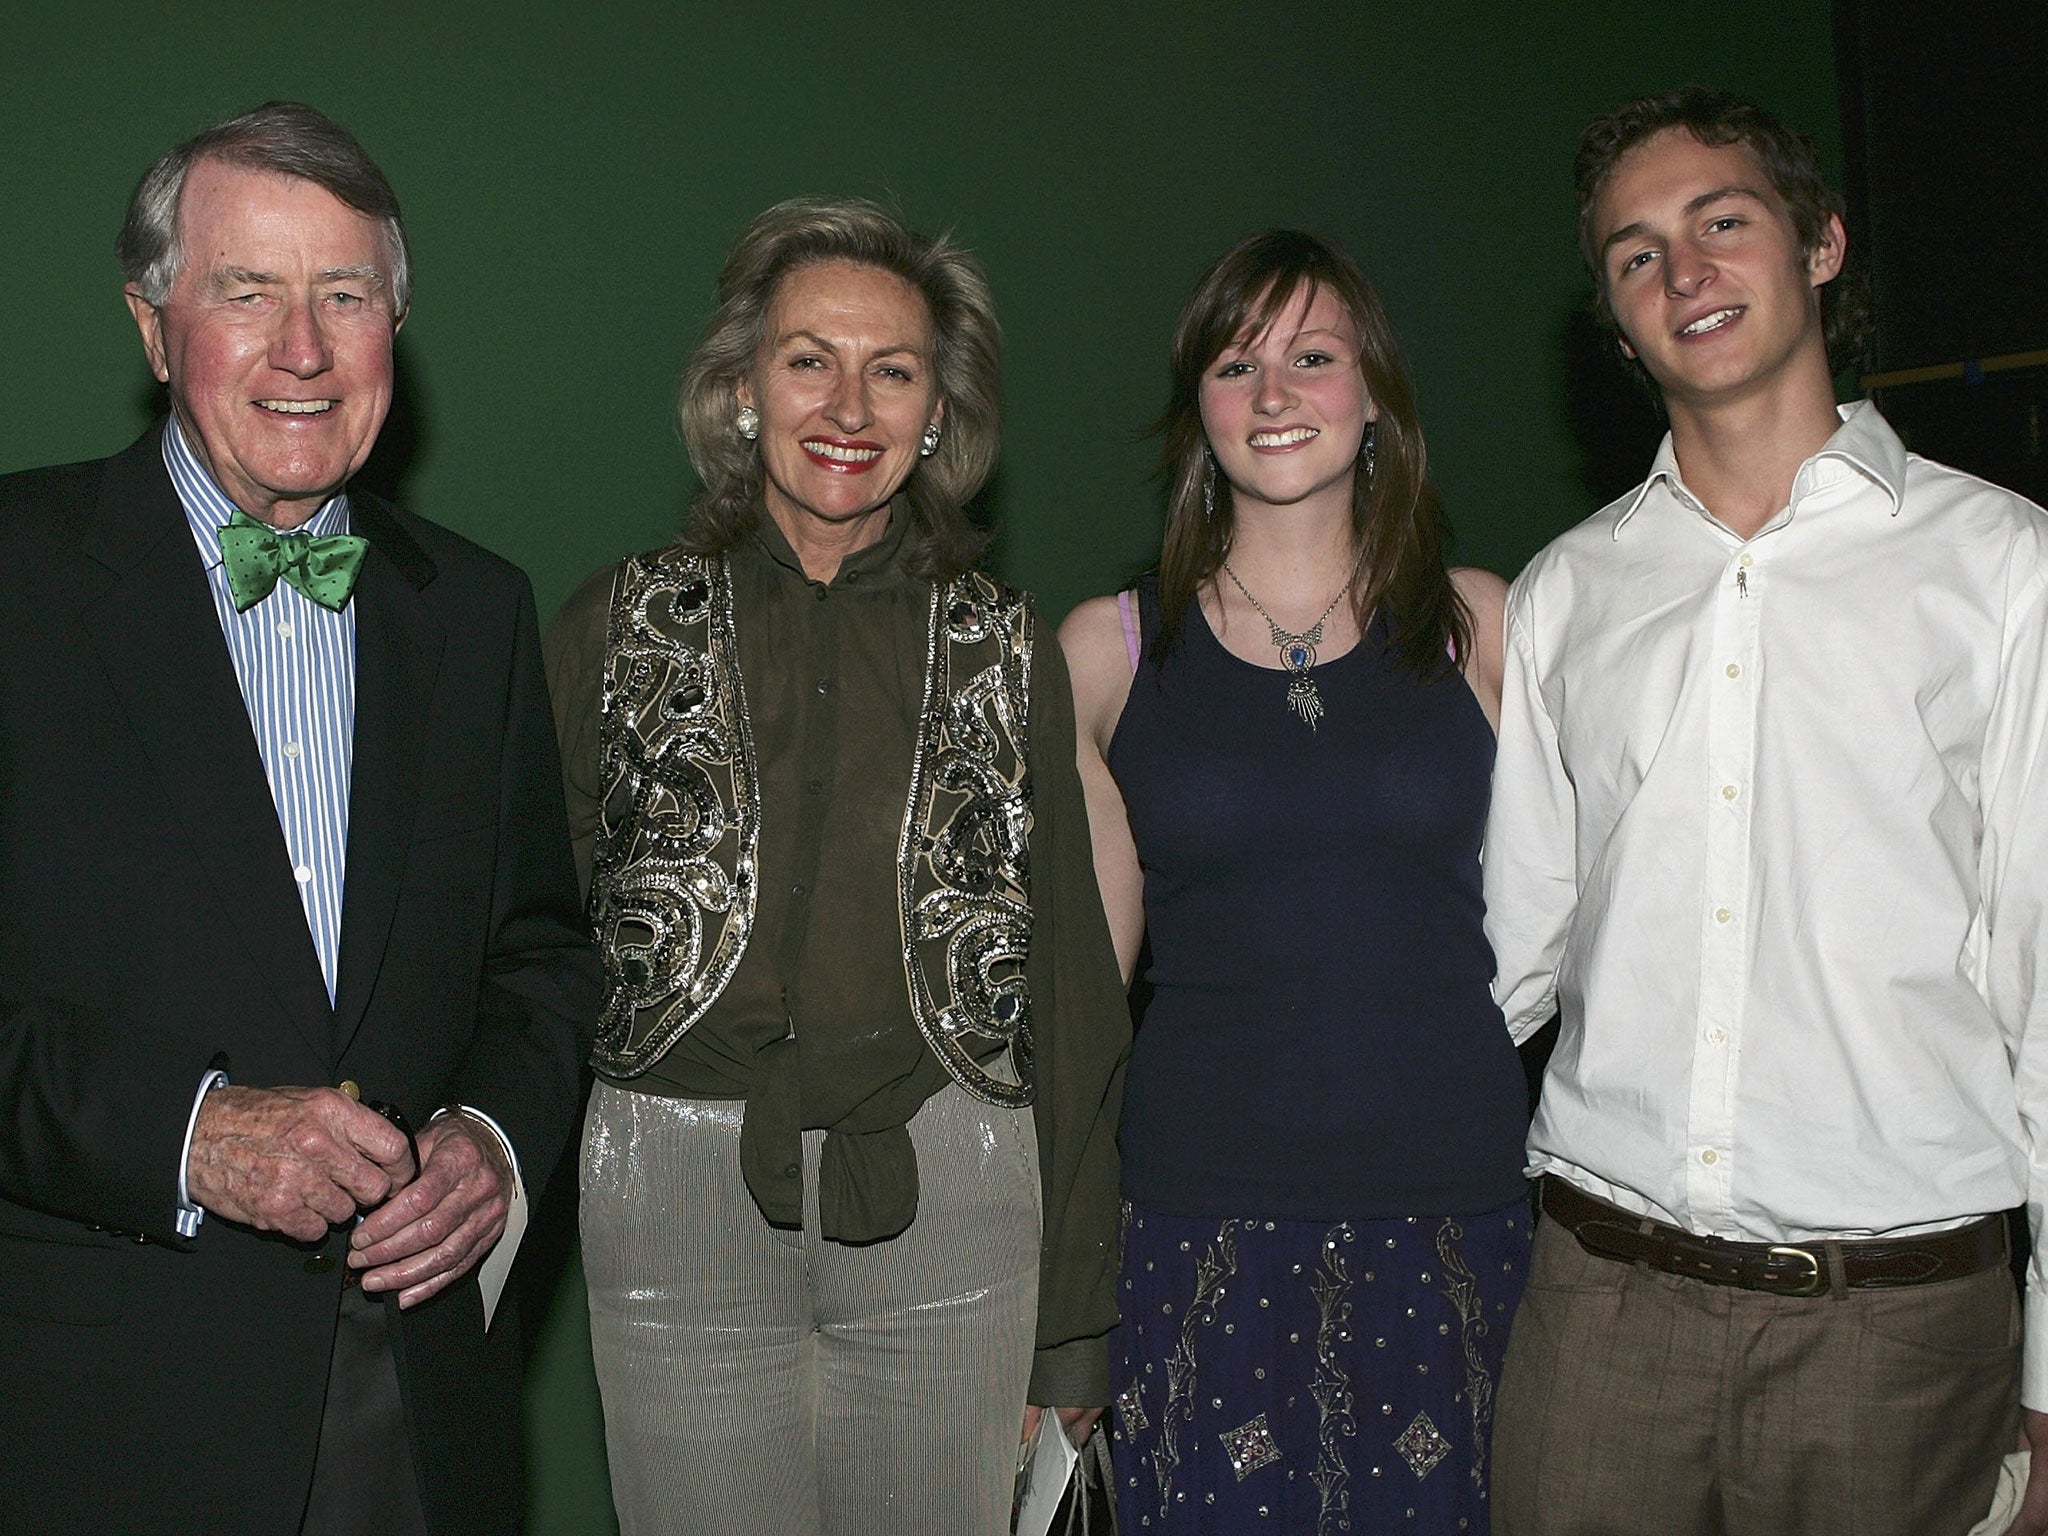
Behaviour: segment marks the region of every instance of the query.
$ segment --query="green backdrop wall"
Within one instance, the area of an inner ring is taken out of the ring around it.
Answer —
[[[0,470],[98,455],[127,443],[160,407],[120,297],[111,246],[125,198],[150,158],[202,124],[272,96],[310,100],[349,125],[385,167],[406,206],[418,271],[416,307],[400,341],[400,397],[371,473],[418,509],[503,552],[531,572],[544,614],[588,571],[673,529],[691,484],[670,411],[681,359],[703,320],[722,251],[746,217],[781,197],[824,190],[893,198],[916,226],[950,227],[986,256],[1008,332],[1009,421],[1003,463],[986,502],[1003,527],[999,565],[1040,594],[1049,618],[1141,567],[1157,538],[1158,501],[1139,429],[1161,403],[1170,318],[1202,266],[1243,231],[1299,223],[1344,240],[1377,279],[1410,356],[1462,559],[1511,574],[1547,538],[1641,473],[1656,426],[1629,385],[1594,354],[1573,247],[1569,155],[1585,120],[1625,96],[1701,78],[1767,99],[1839,157],[1829,0],[1730,0],[1711,11],[1608,1],[1306,4],[1136,0],[1109,6],[908,3],[490,5],[376,1],[310,11],[226,2],[67,8],[0,0]],[[533,1526],[549,1535],[612,1530],[567,1203],[558,1200],[524,1267],[537,1334],[529,1399]]]

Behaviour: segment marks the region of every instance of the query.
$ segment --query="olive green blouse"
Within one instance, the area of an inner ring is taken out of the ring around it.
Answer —
[[[897,856],[922,698],[931,583],[907,569],[902,504],[884,538],[845,560],[830,583],[811,581],[769,517],[731,551],[736,644],[756,749],[761,802],[756,923],[742,960],[713,1008],[643,1074],[619,1084],[642,1092],[746,1101],[742,1171],[767,1220],[788,1227],[802,1222],[800,1130],[828,1131],[818,1187],[823,1236],[865,1242],[900,1233],[915,1217],[919,1178],[905,1123],[950,1079],[917,1030],[908,1005],[897,910]],[[1045,1207],[1033,1403],[1079,1407],[1107,1402],[1106,1331],[1114,1325],[1118,1170],[1114,1138],[1131,1025],[1097,891],[1075,752],[1074,704],[1062,656],[1049,627],[1040,627],[1032,653],[1027,751],[1034,814],[1029,846],[1033,924],[1027,968],[1036,1046],[1034,1111]],[[612,569],[583,583],[551,625],[545,643],[579,871],[586,887],[600,804],[599,717]]]

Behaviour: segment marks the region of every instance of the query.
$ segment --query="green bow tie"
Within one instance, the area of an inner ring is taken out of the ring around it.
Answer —
[[[245,612],[268,596],[281,579],[327,610],[338,611],[348,603],[369,543],[364,537],[349,535],[312,536],[305,534],[283,535],[238,509],[218,533],[230,588],[237,612]]]

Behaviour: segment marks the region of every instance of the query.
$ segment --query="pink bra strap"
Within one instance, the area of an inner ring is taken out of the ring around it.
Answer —
[[[1139,666],[1141,655],[1141,643],[1133,590],[1126,589],[1116,593],[1116,600],[1121,620],[1131,672],[1135,675]]]

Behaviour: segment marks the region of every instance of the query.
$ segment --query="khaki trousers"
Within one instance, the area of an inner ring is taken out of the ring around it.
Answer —
[[[1032,1112],[988,1107],[952,1085],[929,1100],[909,1124],[921,1181],[916,1221],[899,1237],[855,1248],[817,1238],[817,1169],[823,1132],[804,1133],[806,1225],[800,1233],[769,1228],[745,1187],[738,1160],[743,1103],[664,1098],[597,1084],[585,1125],[581,1226],[595,1368],[602,1394],[613,1498],[623,1536],[999,1536],[1006,1532],[1035,1334],[1041,1215]]]
[[[2002,1456],[2017,1445],[2020,1311],[2012,1275],[2002,1267],[1949,1283],[1795,1298],[1717,1286],[1587,1254],[1567,1231],[1547,1219],[1538,1225],[1528,1286],[1513,1327],[1496,1407],[1493,1500],[1495,1536],[1961,1536],[1988,1511]]]

